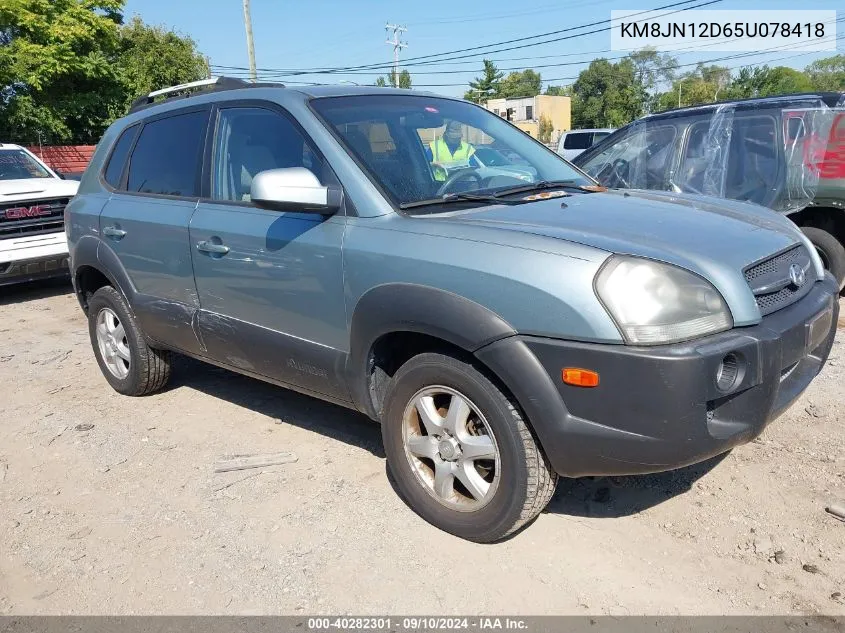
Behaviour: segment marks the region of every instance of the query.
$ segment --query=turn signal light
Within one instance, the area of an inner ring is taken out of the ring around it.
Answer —
[[[590,370],[578,368],[564,368],[562,371],[562,381],[566,384],[582,387],[595,387],[599,385],[599,373]]]

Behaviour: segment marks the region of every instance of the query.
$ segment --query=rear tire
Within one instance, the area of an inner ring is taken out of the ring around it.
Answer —
[[[808,227],[801,227],[802,231],[813,244],[821,257],[826,269],[830,271],[836,280],[838,284],[840,291],[845,287],[845,246],[833,235],[825,230],[814,227],[806,226]]]
[[[97,290],[88,302],[89,333],[96,358],[104,377],[115,390],[122,394],[130,396],[140,396],[153,393],[163,388],[170,377],[170,355],[168,351],[153,349],[147,344],[123,296],[111,286],[104,286]]]
[[[538,515],[548,503],[556,487],[557,475],[551,468],[515,403],[483,374],[470,364],[444,354],[424,353],[409,360],[395,374],[388,388],[382,418],[382,431],[388,465],[400,492],[412,509],[435,527],[465,539],[481,543],[496,542],[515,532]]]

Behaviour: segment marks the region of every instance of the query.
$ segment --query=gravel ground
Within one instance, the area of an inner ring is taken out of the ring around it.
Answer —
[[[845,525],[823,510],[830,501],[845,501],[845,343],[837,340],[829,365],[801,399],[755,441],[718,460],[662,475],[563,481],[547,511],[531,526],[503,544],[481,546],[462,541],[426,525],[398,499],[387,476],[378,427],[358,414],[199,363],[180,358],[168,391],[140,400],[119,396],[103,380],[90,349],[85,320],[65,281],[3,290],[0,296],[0,414],[0,613],[21,614],[285,614],[338,613],[407,614],[564,614],[845,614]],[[214,474],[213,465],[225,455],[294,451],[298,462],[256,470]]]

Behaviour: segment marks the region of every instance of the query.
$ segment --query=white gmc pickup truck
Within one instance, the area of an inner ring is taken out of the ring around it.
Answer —
[[[43,278],[68,274],[68,254],[64,223],[64,210],[67,203],[76,193],[79,183],[72,180],[65,180],[26,149],[12,144],[0,144],[0,286]]]

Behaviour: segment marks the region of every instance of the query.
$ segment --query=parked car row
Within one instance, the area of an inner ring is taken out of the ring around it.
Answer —
[[[461,537],[485,543],[502,539],[530,522],[549,503],[558,477],[658,472],[700,461],[752,440],[805,390],[826,362],[836,332],[838,287],[810,241],[788,218],[754,203],[673,192],[607,190],[531,137],[478,105],[414,91],[347,86],[287,87],[223,79],[144,96],[106,132],[66,212],[73,286],[88,323],[93,353],[107,382],[119,393],[137,397],[161,390],[169,378],[171,353],[183,354],[357,410],[380,422],[389,468],[404,499],[425,521]],[[584,153],[599,152],[628,133],[623,129]],[[493,140],[475,148],[476,162],[468,138]]]

